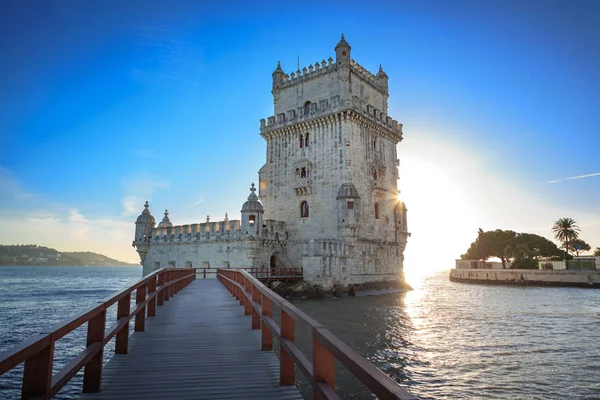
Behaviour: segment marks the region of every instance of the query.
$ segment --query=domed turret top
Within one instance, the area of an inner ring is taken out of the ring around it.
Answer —
[[[381,79],[382,78],[388,78],[387,74],[383,71],[381,64],[380,63],[378,74],[377,72],[376,77]]]
[[[152,224],[153,227],[155,223],[155,221],[154,217],[151,214],[149,209],[149,205],[148,201],[146,201],[144,206],[144,210],[142,211],[141,215],[137,217],[136,223],[148,223]]]
[[[277,67],[274,71],[273,74],[275,74],[279,73],[284,74],[284,72],[282,68],[281,69],[280,61],[278,61]]]
[[[255,192],[256,190],[254,183],[252,183],[251,186],[250,190],[251,192],[249,196],[248,195],[248,200],[243,204],[241,212],[250,211],[263,211],[263,206],[258,199],[258,197]]]
[[[170,221],[169,217],[168,216],[168,210],[165,210],[164,217],[157,227],[162,228],[168,228],[173,227],[173,225]]]
[[[360,198],[358,191],[355,186],[351,183],[345,183],[340,186],[336,199],[353,198],[353,199]]]
[[[344,35],[342,32],[341,38],[339,42],[336,46],[335,49],[337,52],[338,48],[346,47],[348,50],[351,50],[351,46],[349,44],[345,39]]]

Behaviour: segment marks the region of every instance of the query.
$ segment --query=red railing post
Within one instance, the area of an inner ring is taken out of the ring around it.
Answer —
[[[313,328],[312,332],[313,340],[313,380],[312,384],[313,390],[313,400],[319,400],[320,396],[318,395],[317,382],[324,382],[333,389],[335,389],[335,358],[319,341],[316,334],[316,328]]]
[[[256,330],[256,329],[260,329],[261,321],[258,313],[254,306],[255,305],[252,305],[251,310],[252,318],[251,325],[251,329]],[[250,283],[252,295],[252,301],[260,303],[261,297],[260,291],[258,289],[251,281]]]
[[[160,273],[159,272],[158,278],[159,292],[158,290],[157,297],[157,305],[163,305],[164,303],[164,292],[165,276],[164,272]]]
[[[127,324],[117,333],[115,341],[115,354],[127,354],[128,350],[129,324],[128,321]],[[129,293],[118,302],[117,316],[117,320],[123,317],[127,317],[130,313],[131,293]]]
[[[50,399],[49,393],[51,386],[54,349],[54,340],[50,338],[48,346],[24,362],[24,369],[22,385],[22,399],[26,399],[30,398],[39,397],[43,399]]]
[[[294,319],[288,314],[284,310],[282,305],[281,310],[281,330],[280,353],[280,386],[290,386],[295,384],[294,367],[294,362],[292,357],[287,352],[281,343],[286,339],[294,343]]]
[[[251,313],[252,305],[250,299],[246,298],[248,292],[250,292],[248,287],[250,282],[248,280],[244,275],[243,280],[243,287],[244,291],[243,296],[245,300],[244,307],[244,315],[250,315]]]
[[[152,317],[156,315],[156,296],[154,296],[150,301],[148,304],[148,308],[147,313],[148,311],[148,317]],[[149,280],[148,285],[148,291],[150,295],[155,294],[157,285],[157,281],[156,277],[153,277]]]
[[[170,286],[169,284],[171,280],[171,272],[167,270],[166,272],[165,270],[165,278],[164,301],[168,301],[170,297]]]
[[[145,328],[145,306],[135,315],[135,321],[134,332],[143,332]],[[146,286],[147,285],[143,284],[136,289],[136,306],[145,301],[146,297]]]
[[[273,336],[271,331],[268,326],[264,322],[264,318],[262,321],[262,345],[261,349],[264,351],[273,349]],[[272,303],[271,299],[263,295],[262,298],[262,313],[263,317],[266,316],[272,318],[273,314],[272,309]]]
[[[100,392],[101,388],[103,356],[104,352],[103,340],[104,340],[106,316],[106,308],[88,322],[87,339],[87,346],[97,343],[102,344],[98,352],[84,367],[83,390],[84,393],[95,393]]]

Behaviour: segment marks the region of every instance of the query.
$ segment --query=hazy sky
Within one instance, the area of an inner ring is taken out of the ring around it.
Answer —
[[[299,55],[301,67],[332,57],[342,31],[352,47],[352,58],[373,72],[382,64],[390,79],[389,114],[404,124],[405,140],[398,146],[401,160],[399,187],[408,207],[411,236],[407,249],[407,268],[448,268],[476,236],[477,229],[510,229],[538,233],[552,239],[550,228],[558,217],[572,217],[580,223],[582,238],[595,247],[600,245],[600,1],[488,1],[300,2],[288,3],[234,2],[202,5],[200,1],[15,1],[0,2],[0,244],[36,243],[65,250],[91,250],[129,261],[140,261],[132,245],[135,219],[148,199],[157,221],[167,207],[175,224],[204,222],[208,213],[212,219],[239,218],[239,211],[265,159],[266,146],[259,134],[259,119],[272,115],[271,74],[279,60],[288,74],[296,69]]]

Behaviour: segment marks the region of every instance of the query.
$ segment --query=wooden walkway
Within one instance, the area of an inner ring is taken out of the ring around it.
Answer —
[[[164,305],[168,310],[146,320],[145,332],[135,332],[129,339],[129,354],[115,354],[104,368],[101,393],[82,394],[81,399],[87,400],[94,399],[274,399],[289,400],[302,399],[296,386],[279,386],[279,360],[273,351],[261,351],[261,330],[251,330],[251,316],[244,316],[244,309],[217,279],[195,280]]]

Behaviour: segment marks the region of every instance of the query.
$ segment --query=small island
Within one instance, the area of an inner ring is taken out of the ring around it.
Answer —
[[[37,266],[108,266],[112,267],[135,266],[140,266],[138,264],[121,261],[99,254],[87,251],[85,252],[62,252],[55,249],[36,245],[0,245],[0,265]]]

